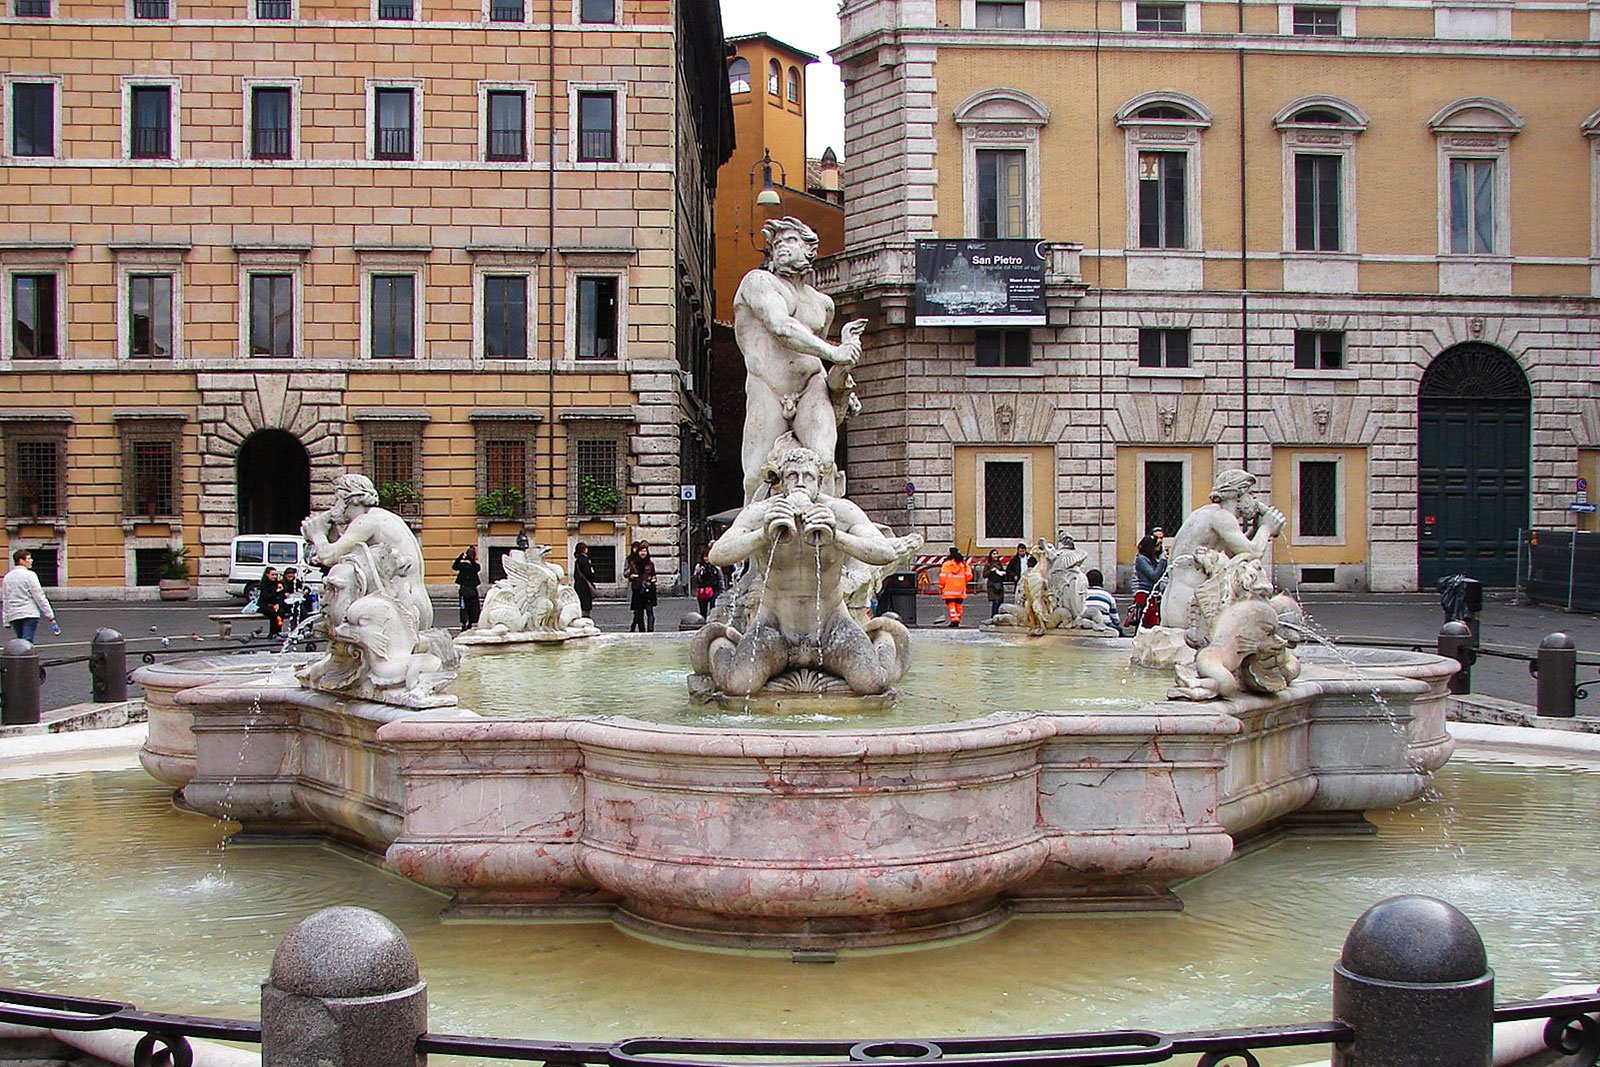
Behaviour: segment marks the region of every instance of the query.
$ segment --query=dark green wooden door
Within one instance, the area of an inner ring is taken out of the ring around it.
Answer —
[[[1487,344],[1467,343],[1442,352],[1424,375],[1419,402],[1419,439],[1418,562],[1420,587],[1431,590],[1441,576],[1462,572],[1490,587],[1515,584],[1519,531],[1527,526],[1529,511],[1529,466],[1531,397],[1525,375],[1510,355]]]

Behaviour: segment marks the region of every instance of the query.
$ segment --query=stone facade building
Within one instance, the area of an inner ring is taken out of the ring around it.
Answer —
[[[818,282],[841,302],[841,316],[873,319],[860,379],[866,410],[849,428],[852,495],[888,520],[979,553],[1067,530],[1105,572],[1128,571],[1139,536],[1203,503],[1216,469],[1248,467],[1290,521],[1273,559],[1285,587],[1411,590],[1457,570],[1508,585],[1522,527],[1571,529],[1600,472],[1600,9],[1579,2],[1425,3],[1039,2],[1035,0],[847,0],[837,58],[846,84],[847,245]],[[1037,324],[917,325],[918,241],[1009,238],[1042,243],[1044,295]]]
[[[706,0],[8,0],[0,31],[0,491],[7,548],[31,547],[44,580],[88,594],[150,586],[166,548],[185,546],[203,592],[220,587],[237,532],[295,531],[308,509],[326,507],[331,474],[361,469],[419,530],[434,585],[450,582],[449,560],[470,543],[491,563],[523,531],[564,557],[583,538],[606,570],[640,537],[675,546],[683,519],[678,486],[702,478],[710,435],[708,385],[712,282],[711,211],[716,171],[733,147],[719,10]]]

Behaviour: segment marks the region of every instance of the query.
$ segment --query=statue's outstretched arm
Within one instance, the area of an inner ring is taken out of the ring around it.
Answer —
[[[765,509],[747,508],[738,517],[732,527],[712,544],[708,552],[707,560],[715,566],[732,566],[754,555],[764,541],[764,525]]]

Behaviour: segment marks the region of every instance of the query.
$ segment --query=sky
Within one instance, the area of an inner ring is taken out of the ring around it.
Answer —
[[[826,54],[839,43],[837,0],[720,0],[726,36],[765,33],[785,43],[820,57],[818,62],[810,65],[806,76],[807,94],[807,155],[816,158],[829,146],[843,159],[843,92],[837,69]]]

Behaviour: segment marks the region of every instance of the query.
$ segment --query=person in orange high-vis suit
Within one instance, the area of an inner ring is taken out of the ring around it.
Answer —
[[[939,576],[940,595],[945,605],[951,628],[958,628],[961,623],[968,586],[974,577],[972,569],[957,548],[952,546],[945,561],[941,565]]]

